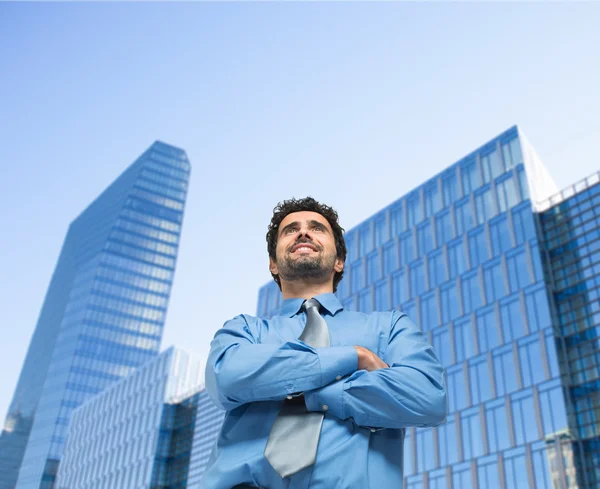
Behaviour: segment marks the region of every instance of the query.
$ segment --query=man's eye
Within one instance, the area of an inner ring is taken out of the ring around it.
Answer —
[[[296,229],[294,228],[289,228],[283,232],[285,233],[283,234],[291,234],[296,232]]]
[[[313,229],[317,231],[323,231],[324,229],[324,227],[322,226],[315,226]]]

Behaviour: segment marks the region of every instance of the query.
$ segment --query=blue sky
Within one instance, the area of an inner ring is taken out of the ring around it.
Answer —
[[[600,4],[588,3],[258,3],[0,3],[0,134],[2,170],[0,181],[1,222],[5,237],[0,242],[0,303],[3,313],[0,365],[0,413],[6,412],[68,224],[156,138],[186,149],[193,167],[178,265],[163,345],[178,344],[201,355],[206,354],[210,338],[228,317],[256,311],[257,288],[269,280],[264,234],[274,205],[285,198],[310,195],[336,207],[347,230],[515,123],[522,128],[561,188],[599,170],[600,64],[598,60]]]

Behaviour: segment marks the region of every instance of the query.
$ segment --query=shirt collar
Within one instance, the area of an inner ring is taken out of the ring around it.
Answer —
[[[318,300],[324,310],[326,310],[330,315],[334,315],[343,308],[337,297],[332,293],[324,293],[313,297]],[[279,313],[283,316],[292,317],[298,313],[302,305],[306,301],[302,298],[291,298],[283,301]]]

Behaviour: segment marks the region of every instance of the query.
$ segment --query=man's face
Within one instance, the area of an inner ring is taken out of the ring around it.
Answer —
[[[337,258],[335,243],[332,229],[326,218],[318,213],[309,211],[302,211],[289,214],[284,218],[279,227],[275,261],[270,258],[270,269],[272,273],[278,275],[282,281],[292,281],[306,279],[313,279],[324,281],[333,277],[334,273],[343,270],[344,262]]]

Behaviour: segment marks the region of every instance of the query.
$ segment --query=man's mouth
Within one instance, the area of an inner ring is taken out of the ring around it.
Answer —
[[[299,252],[300,253],[305,253],[316,252],[318,251],[316,247],[312,245],[305,243],[301,243],[294,246],[291,251],[293,253]]]

